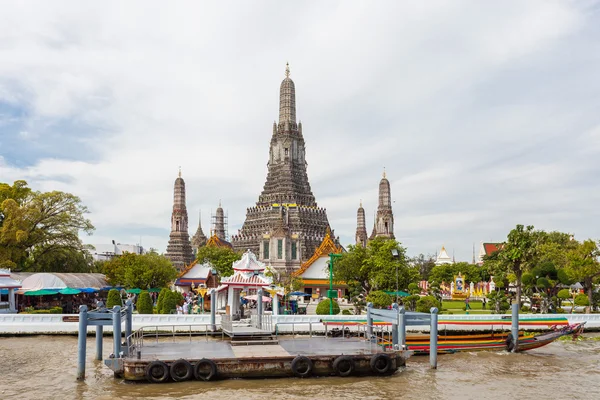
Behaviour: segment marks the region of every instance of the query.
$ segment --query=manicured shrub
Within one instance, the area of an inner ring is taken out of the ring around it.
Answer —
[[[343,310],[342,311],[342,315],[351,315],[353,314],[349,311],[351,310],[345,309]]]
[[[578,294],[577,294],[574,300],[576,306],[589,306],[589,299],[587,295],[582,293]]]
[[[108,309],[112,309],[115,306],[122,306],[122,302],[120,294],[118,290],[116,289],[111,289],[108,294],[108,296],[106,306]]]
[[[531,311],[530,307],[524,305],[524,306],[521,307],[521,312],[527,312]]]
[[[330,299],[326,299],[321,301],[320,301],[318,305],[317,304],[316,313],[318,315],[329,315],[330,313]],[[336,315],[340,313],[340,308],[337,302],[335,300],[333,303],[333,315]]]
[[[164,299],[167,294],[170,290],[167,288],[162,288],[157,299],[157,303],[156,307],[157,313],[163,313],[161,312],[162,308]]]
[[[441,307],[441,306],[439,302],[434,296],[431,296],[427,295],[429,296],[424,296],[420,298],[417,302],[416,311],[418,312],[422,312],[429,313],[431,308],[433,307],[437,307],[439,311]]]
[[[162,306],[158,312],[162,314],[169,314],[174,313],[178,305],[183,302],[183,297],[181,293],[168,290],[163,299]]]
[[[382,291],[372,291],[366,298],[367,303],[372,302],[374,308],[385,309],[389,307],[392,303],[392,297],[386,293]]]
[[[138,313],[141,314],[153,314],[153,307],[152,300],[149,294],[146,290],[142,290],[139,295],[137,300],[136,307]]]

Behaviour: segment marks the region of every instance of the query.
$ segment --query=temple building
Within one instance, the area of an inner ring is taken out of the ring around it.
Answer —
[[[394,232],[394,218],[391,203],[391,195],[390,184],[384,171],[382,178],[379,185],[379,200],[377,212],[375,218],[373,231],[369,239],[373,239],[377,237],[382,237],[391,239],[395,239]]]
[[[171,222],[171,232],[165,255],[179,271],[189,265],[194,259],[193,251],[190,241],[188,230],[188,216],[186,206],[186,198],[185,183],[181,176],[181,169],[174,185],[174,201]]]
[[[191,242],[193,249],[196,254],[197,250],[202,247],[207,244],[206,243],[208,239],[207,238],[203,232],[201,224],[201,213],[199,213],[199,221],[197,230],[193,237],[192,236]]]
[[[309,183],[305,155],[305,145],[301,122],[296,123],[296,110],[295,85],[291,78],[288,64],[280,89],[279,123],[274,122],[270,145],[267,177],[263,190],[254,206],[247,209],[246,219],[238,234],[231,237],[234,250],[241,251],[252,250],[260,261],[270,265],[277,270],[295,271],[311,256],[324,239],[330,228],[325,209],[318,207]]]
[[[485,256],[488,256],[502,249],[503,245],[503,243],[489,243],[481,242],[480,247],[478,258],[478,264],[482,266],[484,259]]]
[[[441,250],[436,259],[435,264],[435,265],[452,264],[454,263],[453,259],[449,256],[444,246],[442,246]]]
[[[302,264],[301,268],[291,274],[295,277],[298,277],[302,279],[304,286],[304,292],[311,295],[311,298],[316,299],[327,296],[327,291],[329,288],[329,270],[330,254],[340,254],[344,251],[342,247],[334,241],[329,232],[328,232],[320,245],[315,251],[311,258]],[[338,297],[343,297],[346,291],[347,286],[343,283],[333,281],[334,289],[338,289]]]
[[[357,226],[355,238],[356,240],[356,245],[364,247],[366,246],[368,237],[366,228],[365,215],[365,211],[362,205],[362,200],[357,211]]]

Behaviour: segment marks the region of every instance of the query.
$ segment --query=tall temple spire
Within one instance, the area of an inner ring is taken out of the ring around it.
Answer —
[[[201,224],[201,209],[199,212],[199,218],[198,227],[196,232],[192,238],[191,243],[192,243],[192,247],[197,250],[198,249],[206,244],[207,240],[207,238],[203,232]]]
[[[219,205],[216,211],[214,218],[214,225],[212,234],[216,236],[222,240],[227,240],[226,236],[225,223],[225,218],[224,211],[221,205],[221,200],[219,200]]]
[[[172,262],[174,266],[180,270],[191,263],[193,259],[193,253],[189,238],[188,227],[188,216],[186,206],[186,198],[185,183],[181,175],[180,170],[178,176],[174,184],[174,193],[173,208],[171,220],[171,232],[165,255]]]
[[[296,130],[296,114],[295,91],[295,84],[289,76],[290,75],[289,64],[286,64],[286,76],[282,82],[280,88],[280,101],[279,124],[279,130]]]
[[[357,226],[355,238],[356,240],[356,245],[365,247],[367,243],[367,235],[365,217],[365,213],[364,209],[362,205],[362,199],[360,205],[357,211]]]
[[[235,250],[242,251],[250,250],[256,254],[260,260],[270,264],[274,269],[290,271],[297,269],[312,256],[323,240],[329,225],[325,209],[319,208],[312,192],[308,177],[305,155],[306,149],[301,125],[296,123],[296,110],[295,85],[290,76],[289,65],[286,65],[285,76],[280,86],[279,122],[273,125],[273,133],[270,137],[269,155],[267,177],[261,193],[255,205],[247,209],[245,222],[237,235],[232,235],[232,244]]]
[[[391,193],[390,184],[386,176],[385,170],[384,168],[383,176],[379,185],[379,197],[378,206],[373,229],[370,239],[377,237],[382,237],[394,239],[394,220],[391,202]]]

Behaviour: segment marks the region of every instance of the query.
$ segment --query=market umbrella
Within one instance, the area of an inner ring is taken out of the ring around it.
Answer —
[[[152,288],[147,291],[149,292],[155,292],[157,293],[161,291],[163,289],[159,288]]]
[[[39,289],[41,290],[29,291],[25,292],[24,295],[29,296],[36,296],[53,295],[58,293],[58,290],[43,289]]]
[[[289,293],[289,296],[311,296],[311,294],[306,293],[297,291],[295,292],[293,292]]]
[[[92,288],[79,288],[79,290],[83,293],[93,293],[98,291],[98,289]]]
[[[248,295],[250,296],[245,296],[244,299],[249,300],[257,301],[257,295]],[[262,296],[262,301],[265,302],[271,302],[272,300],[271,298],[266,296]]]
[[[410,296],[410,294],[406,292],[402,291],[385,291],[385,293],[392,296],[396,296],[396,295],[401,297],[405,297]]]
[[[81,293],[81,290],[76,289],[67,287],[67,288],[59,290],[59,293],[65,295],[73,295]]]
[[[141,289],[137,288],[132,288],[134,289],[129,289],[125,292],[132,294],[139,294],[141,293]]]

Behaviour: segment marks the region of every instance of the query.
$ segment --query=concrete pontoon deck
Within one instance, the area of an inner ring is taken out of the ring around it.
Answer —
[[[358,338],[327,338],[321,337],[284,339],[279,337],[277,344],[242,346],[232,345],[232,341],[212,339],[206,340],[171,342],[173,341],[153,343],[147,341],[140,350],[140,360],[176,360],[182,358],[206,358],[215,359],[241,357],[255,357],[294,356],[298,355],[313,356],[334,354],[355,355],[375,354],[381,352],[382,348],[374,343]]]

